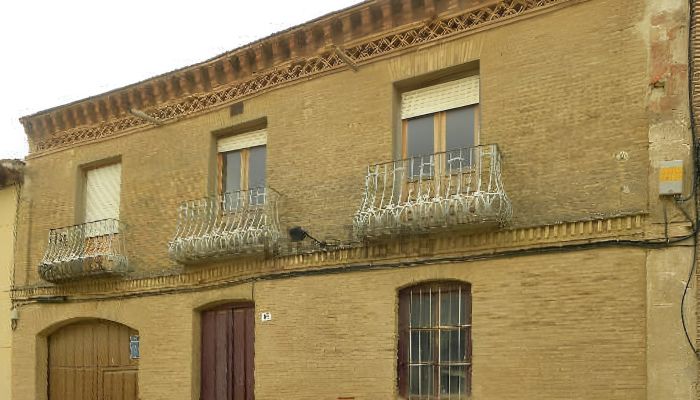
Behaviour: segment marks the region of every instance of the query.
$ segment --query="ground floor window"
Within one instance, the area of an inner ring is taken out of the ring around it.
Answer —
[[[472,364],[471,349],[471,296],[469,284],[458,282],[432,282],[409,287],[400,291],[399,298],[398,385],[400,394],[409,399],[456,399],[465,398],[470,393]]]

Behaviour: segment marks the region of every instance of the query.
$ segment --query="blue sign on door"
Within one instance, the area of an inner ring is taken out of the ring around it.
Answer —
[[[130,336],[130,359],[139,359],[140,355],[139,342],[139,336],[137,335],[132,335],[134,336]]]

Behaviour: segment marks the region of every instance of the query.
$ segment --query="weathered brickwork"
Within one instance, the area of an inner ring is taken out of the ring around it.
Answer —
[[[12,273],[14,238],[15,215],[17,200],[17,186],[13,185],[7,186],[0,185],[0,244],[0,288],[0,318],[3,322],[0,326],[0,397],[9,398],[11,369],[11,352],[12,334],[9,320],[11,307],[10,292],[12,281]]]
[[[139,331],[141,346],[138,379],[141,399],[199,399],[199,311],[214,304],[252,300],[255,304],[255,399],[396,399],[397,291],[408,284],[452,278],[473,285],[473,399],[693,399],[698,364],[687,343],[678,312],[692,254],[690,247],[644,248],[634,243],[691,234],[691,225],[671,199],[657,196],[659,162],[680,159],[686,163],[686,193],[692,185],[687,79],[687,4],[680,0],[588,0],[584,1],[508,0],[508,4],[526,4],[531,11],[361,63],[356,71],[347,66],[273,88],[243,100],[243,113],[234,115],[227,108],[181,116],[176,121],[31,155],[27,161],[18,236],[15,300],[21,307],[21,320],[13,336],[13,399],[47,399],[46,337],[61,326],[81,318],[101,318],[123,323]],[[503,157],[502,180],[513,205],[513,223],[494,232],[434,233],[370,243],[353,243],[351,249],[303,255],[264,256],[182,267],[168,257],[167,244],[174,234],[179,203],[216,193],[216,132],[265,118],[267,129],[267,183],[282,195],[279,208],[282,231],[298,224],[320,239],[349,240],[352,218],[360,204],[367,164],[393,160],[400,141],[400,91],[429,84],[449,73],[480,75],[480,144],[497,143]],[[118,157],[122,164],[120,220],[127,226],[129,264],[135,271],[125,278],[51,285],[40,280],[37,269],[45,250],[49,229],[81,222],[82,166]],[[425,1],[362,3],[359,24],[371,22],[375,4],[390,21],[344,31],[347,45],[428,21],[427,16],[456,14],[505,1]],[[201,93],[248,76],[250,65],[235,74],[226,63],[225,78],[208,84],[197,74],[189,93]],[[42,132],[27,130],[36,140],[70,125],[49,127],[58,116],[77,115],[79,106],[51,111]],[[695,290],[692,286],[686,300],[690,340],[696,338]],[[182,98],[170,81],[145,107]],[[104,121],[125,116],[123,103],[103,112]],[[73,121],[73,127],[100,123],[99,115]],[[172,73],[187,88],[187,71]],[[260,312],[271,312],[272,321],[260,322]],[[132,98],[141,86],[124,89]],[[330,22],[324,37],[333,36]],[[49,298],[61,304],[37,302]]]
[[[41,152],[114,135],[144,126],[143,119],[123,115],[132,114],[131,107],[151,107],[151,117],[168,120],[214,109],[225,103],[284,84],[341,68],[345,62],[357,70],[356,62],[362,62],[403,49],[483,27],[563,3],[569,0],[517,0],[473,1],[466,7],[463,1],[447,0],[422,0],[409,3],[401,0],[392,2],[382,1],[367,8],[368,2],[294,28],[275,36],[276,41],[266,38],[199,64],[144,81],[134,85],[77,102],[68,106],[44,111],[21,119],[30,137],[32,150]],[[346,49],[341,48],[348,40],[367,35],[370,14],[375,28],[386,30],[391,26],[405,25],[382,36],[360,41],[351,41]],[[217,77],[216,82],[211,81],[212,71]],[[242,57],[248,65],[240,65]],[[221,86],[212,90],[212,85]]]
[[[700,33],[698,29],[700,26],[700,3],[696,2],[691,3],[690,16],[690,42],[689,49],[691,53],[689,59],[691,63],[692,81],[690,87],[692,91],[690,96],[693,113],[693,119],[691,122],[697,126],[700,119],[700,74],[698,74],[698,68],[700,65]],[[699,317],[700,309],[696,306],[696,312],[695,319],[696,323],[695,328],[696,333],[695,338],[695,349],[700,348],[700,340],[698,339],[700,331]],[[700,282],[700,275],[696,271],[694,282],[696,288]],[[696,385],[696,396],[700,399],[700,385]],[[695,146],[696,150],[700,144],[695,136]],[[697,205],[700,206],[700,199],[696,196],[695,200]],[[700,256],[695,260],[696,264],[700,261]],[[696,376],[696,381],[700,380],[700,376]],[[696,291],[696,301],[698,301],[697,296]],[[700,243],[696,243],[697,247]],[[696,372],[700,373],[700,369]]]
[[[15,400],[43,399],[43,377],[34,373],[34,351],[46,352],[45,336],[60,324],[77,318],[96,317],[117,321],[138,329],[141,339],[139,386],[142,399],[192,399],[198,391],[198,364],[191,359],[197,352],[198,313],[192,311],[211,303],[232,300],[255,300],[256,313],[271,312],[272,321],[255,323],[255,365],[256,399],[307,399],[351,397],[358,399],[387,399],[395,397],[395,366],[397,289],[415,282],[439,279],[459,279],[472,283],[474,338],[474,398],[581,399],[645,399],[645,309],[644,298],[646,251],[631,250],[598,250],[560,255],[521,257],[505,260],[434,266],[267,281],[204,292],[137,298],[131,300],[24,306],[23,313],[31,318],[23,319],[15,335]]]
[[[393,159],[396,91],[394,83],[478,60],[482,81],[480,142],[499,144],[504,156],[503,175],[505,187],[513,202],[515,225],[529,225],[646,210],[647,188],[637,177],[647,175],[647,135],[645,46],[637,32],[618,29],[642,18],[642,7],[625,6],[624,13],[615,2],[596,1],[565,8],[533,18],[363,66],[357,73],[348,70],[261,95],[245,102],[245,113],[232,117],[224,110],[157,128],[29,160],[29,169],[36,171],[28,176],[26,207],[31,207],[31,215],[43,216],[32,220],[30,258],[19,257],[28,284],[36,280],[36,267],[42,257],[48,228],[75,224],[80,165],[120,154],[122,162],[122,204],[119,218],[129,226],[130,260],[141,270],[173,269],[174,265],[166,256],[167,242],[174,233],[178,203],[213,192],[213,131],[266,116],[268,123],[268,183],[282,194],[281,216],[283,227],[302,225],[317,237],[347,239],[353,213],[359,208],[366,165]],[[626,151],[630,159],[617,161],[615,153]],[[614,58],[608,55],[611,46],[621,49]],[[626,184],[630,193],[621,191]]]

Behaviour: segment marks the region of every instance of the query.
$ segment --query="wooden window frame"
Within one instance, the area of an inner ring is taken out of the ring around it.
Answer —
[[[225,155],[234,152],[240,152],[241,156],[241,161],[240,178],[241,186],[239,190],[242,191],[249,190],[249,169],[250,149],[257,147],[262,147],[267,145],[263,145],[259,146],[255,146],[250,148],[243,148],[241,149],[217,153],[217,162],[218,168],[217,185],[218,193],[222,195],[224,194],[224,183],[226,178],[225,169]]]
[[[267,125],[266,118],[256,120],[247,122],[236,127],[214,132],[216,155],[216,169],[215,182],[216,192],[219,196],[227,192],[225,191],[226,175],[226,155],[232,152],[239,152],[241,157],[240,162],[240,187],[232,192],[250,190],[250,162],[252,150],[261,147],[265,148],[265,157],[267,160]],[[265,165],[267,170],[267,163],[265,159]]]
[[[446,155],[447,151],[456,149],[446,149],[447,135],[447,128],[446,119],[448,110],[442,110],[429,115],[433,116],[433,155],[442,153]],[[453,179],[457,177],[461,174],[468,174],[477,169],[477,163],[481,161],[477,158],[471,160],[471,165],[447,176],[446,156],[442,156],[440,162],[435,164],[431,175],[421,177],[424,181],[429,182],[435,178],[440,179]],[[411,118],[402,119],[401,146],[401,159],[406,160],[409,158],[408,151],[408,122]],[[480,120],[479,116],[480,112],[480,108],[479,103],[469,105],[458,108],[464,108],[471,107],[474,111],[474,147],[478,146],[480,138],[479,130]],[[402,184],[403,188],[402,192],[406,198],[401,199],[405,201],[412,185],[418,184],[419,177],[408,172]],[[416,157],[416,155],[410,157]]]
[[[448,110],[444,110],[432,114],[434,124],[433,139],[434,150],[433,154],[444,152],[451,150],[446,148],[446,117]],[[408,122],[411,118],[402,119],[401,148],[401,158],[404,159],[408,158]],[[474,146],[478,146],[480,139],[479,129],[480,125],[480,107],[478,103],[470,105],[464,106],[464,108],[470,107],[474,107]]]
[[[471,378],[473,365],[472,344],[472,304],[471,285],[465,282],[447,281],[439,281],[418,284],[402,289],[399,293],[398,324],[397,375],[398,393],[402,398],[412,400],[425,400],[468,399],[471,393]],[[431,364],[435,367],[433,379],[433,393],[429,395],[413,395],[409,394],[410,388],[411,344],[410,339],[412,330],[411,323],[411,293],[416,291],[429,291],[432,301],[433,291],[437,292],[438,300],[430,305],[431,312],[436,312],[435,319],[438,323],[434,326],[417,328],[415,330],[436,332],[435,338],[432,344],[432,351],[437,361]],[[440,330],[466,329],[464,352],[464,361],[460,363],[441,363],[441,341]],[[457,325],[441,325],[441,303],[440,299],[441,293],[451,292],[460,291],[465,301],[467,320]],[[464,364],[466,373],[465,380],[465,394],[440,396],[440,369],[444,366],[455,366]]]
[[[256,149],[261,147],[265,148],[265,169],[267,169],[267,144],[262,144],[234,150],[217,152],[216,165],[217,163],[216,187],[217,193],[221,198],[227,193],[242,192],[257,188],[257,186],[251,188],[250,181],[250,156],[251,150]],[[226,166],[225,155],[234,152],[240,152],[241,158],[240,180],[241,184],[239,189],[227,192],[224,187],[224,183],[226,180]],[[265,172],[265,180],[267,180],[267,170]],[[265,193],[265,187],[259,193]]]

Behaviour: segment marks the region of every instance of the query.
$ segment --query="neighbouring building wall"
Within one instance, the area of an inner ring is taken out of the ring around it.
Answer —
[[[139,362],[139,394],[142,399],[190,400],[199,396],[199,310],[213,303],[252,299],[255,304],[255,399],[334,399],[343,397],[367,400],[396,398],[397,290],[417,282],[442,279],[458,279],[472,284],[473,363],[473,399],[644,399],[646,395],[646,331],[645,290],[647,251],[636,249],[596,249],[584,251],[473,262],[269,280],[200,292],[141,297],[128,299],[57,304],[32,304],[24,306],[14,341],[14,400],[46,399],[46,337],[60,325],[82,318],[101,318],[123,323],[138,331],[141,339],[141,358]],[[261,323],[259,313],[270,312],[273,320]]]
[[[0,399],[9,399],[11,383],[11,352],[12,332],[10,322],[10,312],[12,307],[10,299],[10,292],[13,273],[13,262],[14,230],[17,199],[17,186],[12,185],[0,189]]]
[[[646,296],[646,329],[647,399],[696,399],[697,359],[693,353],[686,338],[680,315],[682,297],[692,263],[692,252],[690,246],[648,251],[646,265],[646,281],[647,285]],[[695,304],[696,289],[694,284],[686,294],[685,307],[686,328],[692,342],[696,336],[695,330],[696,325]]]
[[[637,27],[646,37],[648,48],[648,101],[649,123],[648,132],[649,172],[649,207],[652,225],[658,233],[667,224],[665,213],[672,212],[671,220],[681,221],[685,219],[678,212],[678,206],[683,208],[691,215],[695,214],[692,195],[693,147],[690,129],[690,112],[688,92],[688,47],[690,18],[688,0],[647,0],[646,17]],[[696,399],[697,360],[684,333],[680,313],[684,290],[693,264],[692,240],[688,240],[680,247],[650,251],[647,260],[647,292],[646,296],[647,312],[647,399]],[[684,183],[684,193],[681,197],[688,200],[680,202],[669,196],[658,196],[659,168],[663,161],[683,160],[687,178]],[[686,328],[690,340],[694,342],[696,337],[696,285],[692,285],[686,295],[684,312],[686,320]]]

